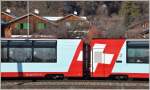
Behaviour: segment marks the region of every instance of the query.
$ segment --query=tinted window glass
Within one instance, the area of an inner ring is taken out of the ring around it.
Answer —
[[[25,47],[32,46],[32,41],[23,41],[17,40],[19,41],[10,41],[9,43],[9,47]]]
[[[127,43],[128,47],[137,48],[144,48],[149,47],[149,42],[147,41],[128,41]]]
[[[7,39],[6,41],[2,41],[1,58],[3,63],[4,62],[56,62],[57,56],[57,42],[55,41],[33,41],[17,40],[10,40],[7,44]]]
[[[2,62],[7,62],[7,48],[1,48],[1,58]]]
[[[1,41],[1,47],[7,47],[7,43],[8,45],[7,41]]]
[[[34,60],[32,61],[37,62],[56,62],[56,56],[57,58],[56,53],[56,48],[34,48]]]
[[[10,48],[9,51],[9,61],[12,62],[31,62],[32,60],[32,49],[30,48]]]
[[[34,47],[56,47],[56,41],[34,41],[34,45],[33,43]]]
[[[130,63],[149,63],[149,50],[146,48],[129,48],[128,51],[128,58],[127,62]]]

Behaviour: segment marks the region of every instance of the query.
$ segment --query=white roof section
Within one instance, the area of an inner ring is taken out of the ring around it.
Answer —
[[[87,17],[83,16],[80,16],[80,18],[87,20]]]
[[[1,12],[2,13],[7,15],[13,18],[16,18],[16,16],[8,14],[9,13]]]
[[[42,17],[51,21],[56,21],[61,19],[65,17],[66,16],[62,17],[64,16],[44,16]],[[83,16],[78,16],[81,18],[85,20],[87,20],[87,17]]]
[[[51,16],[44,16],[43,18],[53,21],[56,21],[63,18],[64,17],[58,16],[59,17]]]

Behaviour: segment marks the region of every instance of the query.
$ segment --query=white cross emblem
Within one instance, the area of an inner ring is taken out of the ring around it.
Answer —
[[[111,64],[111,62],[113,58],[114,54],[110,54],[104,53],[104,50],[106,46],[106,44],[95,44],[93,47],[92,51],[91,52],[91,64],[93,64],[93,70],[95,73],[96,68],[98,64],[98,63],[105,64]],[[92,72],[92,68],[91,66],[91,70]]]

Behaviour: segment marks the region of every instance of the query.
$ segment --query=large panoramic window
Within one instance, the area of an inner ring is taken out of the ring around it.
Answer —
[[[9,62],[31,62],[32,60],[32,41],[25,41],[17,40],[15,41],[9,41]]]
[[[128,51],[128,63],[149,63],[149,53],[148,49],[144,48],[139,48],[141,49],[137,48],[129,48]]]
[[[34,48],[33,55],[34,53],[33,60],[35,62],[56,62],[57,60],[57,52],[56,45],[56,41],[35,41],[34,44]]]
[[[1,61],[3,62],[7,62],[8,59],[7,54],[7,46],[8,42],[6,41],[1,41]]]
[[[44,41],[46,40],[41,41],[37,40],[33,41],[27,40],[28,41],[24,40],[12,40],[7,42],[7,39],[6,41],[2,41],[2,43],[1,48],[2,46],[1,52],[1,56],[2,62],[50,62],[54,63],[52,62],[57,62],[57,42],[55,41]]]
[[[9,62],[31,62],[32,60],[32,48],[10,48],[9,51]]]
[[[148,42],[128,42],[128,43],[127,47],[128,45],[127,50],[127,63],[149,63],[149,48],[148,44],[149,46]]]
[[[3,62],[7,62],[7,58],[8,60],[7,55],[7,48],[3,48],[2,46],[1,51],[1,61]]]
[[[56,49],[54,48],[34,48],[34,60],[32,61],[37,62],[56,62]]]

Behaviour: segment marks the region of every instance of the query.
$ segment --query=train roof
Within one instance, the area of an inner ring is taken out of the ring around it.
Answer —
[[[149,41],[149,39],[126,39],[126,41]]]
[[[82,40],[80,39],[44,39],[46,38],[35,39],[23,38],[1,38],[1,40]]]
[[[72,39],[55,39],[41,38],[37,39],[29,38],[1,38],[1,40],[82,40],[80,39],[76,39],[78,38]],[[127,41],[149,41],[149,39],[124,39]],[[104,39],[103,38],[103,40],[104,40]],[[107,38],[107,40],[108,40],[108,39]],[[117,40],[118,40],[118,39],[117,38]]]

